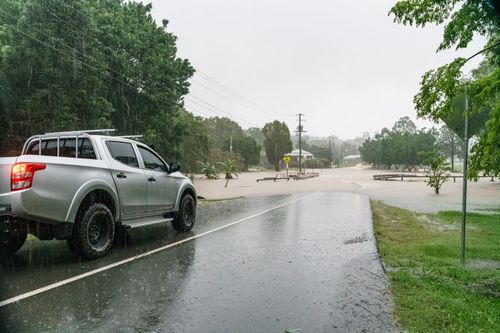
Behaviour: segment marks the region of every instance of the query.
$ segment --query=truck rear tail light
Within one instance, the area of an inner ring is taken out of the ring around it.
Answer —
[[[46,169],[46,165],[39,163],[16,163],[12,166],[11,173],[11,191],[16,191],[30,188],[32,187],[34,175],[36,171],[42,170]]]

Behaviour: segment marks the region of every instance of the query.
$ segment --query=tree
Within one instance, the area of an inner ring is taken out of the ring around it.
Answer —
[[[483,35],[489,39],[485,49],[485,60],[473,74],[473,80],[466,83],[461,79],[462,75],[461,68],[468,59],[458,58],[450,63],[425,73],[420,84],[420,90],[413,100],[419,117],[445,121],[452,129],[456,128],[448,122],[451,113],[456,112],[457,97],[465,95],[465,86],[467,86],[467,93],[470,98],[472,107],[468,116],[474,118],[478,114],[486,115],[489,120],[483,123],[484,127],[479,133],[480,138],[478,143],[473,149],[471,174],[476,176],[481,169],[494,174],[500,174],[500,165],[497,161],[500,151],[495,139],[500,136],[500,130],[498,126],[500,113],[495,110],[500,109],[499,89],[500,66],[500,16],[498,12],[498,2],[490,1],[466,0],[462,1],[448,0],[407,0],[398,2],[389,13],[394,16],[396,22],[408,25],[425,26],[432,23],[439,24],[445,23],[443,39],[437,50],[439,51],[450,48],[454,45],[457,49],[466,47],[475,35]],[[460,111],[459,115],[462,121],[465,114]]]
[[[451,166],[451,171],[454,172],[454,160],[456,156],[462,157],[463,147],[463,142],[459,136],[452,130],[447,126],[445,125],[440,128],[439,135],[437,141],[437,145],[441,153],[445,154],[445,156],[450,156]]]
[[[444,183],[448,181],[450,176],[449,172],[449,168],[446,164],[445,158],[438,153],[435,149],[425,152],[421,152],[421,154],[425,159],[425,163],[431,168],[425,172],[428,177],[427,184],[434,189],[435,193],[439,194],[440,189]]]
[[[239,137],[244,135],[243,131],[239,124],[232,120],[226,117],[212,117],[205,120],[206,126],[208,127],[213,143],[214,147],[224,151],[229,151],[229,142],[231,138]]]
[[[207,159],[212,143],[209,136],[208,129],[203,119],[192,114],[184,110],[180,110],[178,117],[175,118],[173,124],[173,131],[177,134],[176,141],[178,148],[172,154],[171,159],[177,159],[183,167],[183,170],[187,173],[193,173],[197,168],[197,161]]]
[[[384,166],[389,169],[394,165],[398,168],[402,168],[410,171],[417,165],[422,164],[423,158],[418,152],[425,151],[433,149],[437,135],[436,131],[433,129],[428,130],[424,129],[417,130],[416,125],[407,117],[399,119],[394,125],[392,131],[385,128],[372,139],[368,138],[365,142],[359,149],[361,156],[364,161],[372,164],[377,168]]]
[[[260,128],[252,127],[246,130],[245,129],[245,134],[246,134],[254,139],[258,145],[262,147],[264,142],[264,136],[261,129]]]
[[[290,136],[290,132],[286,124],[277,120],[276,120],[271,123],[266,123],[262,130],[264,137],[264,145],[266,153],[269,163],[273,165],[276,171],[280,170],[279,163],[281,159],[285,153],[289,153],[292,149],[292,144]]]
[[[412,134],[416,133],[417,129],[417,128],[413,121],[407,116],[401,118],[393,125],[392,132],[403,135],[404,134]]]
[[[228,159],[224,162],[218,162],[218,163],[222,168],[225,175],[226,183],[225,182],[225,187],[227,187],[229,180],[236,176],[238,172],[238,169],[235,162],[230,159]]]
[[[200,161],[198,161],[198,163],[201,168],[201,173],[208,179],[216,179],[218,178],[218,174],[217,169],[215,163],[212,163],[208,161],[204,162]]]
[[[233,152],[238,154],[241,156],[244,167],[246,170],[250,166],[258,164],[259,162],[261,148],[257,144],[255,140],[251,137],[246,135],[239,135],[234,137],[232,141]],[[226,142],[224,150],[229,151],[230,140],[228,139]]]

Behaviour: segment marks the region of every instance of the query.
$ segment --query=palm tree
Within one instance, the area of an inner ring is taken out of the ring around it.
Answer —
[[[225,187],[227,187],[229,180],[236,176],[238,172],[238,169],[234,161],[230,159],[227,159],[226,162],[218,162],[219,165],[222,166],[226,181]]]
[[[218,179],[219,177],[215,163],[212,163],[208,161],[204,162],[198,161],[198,163],[201,167],[201,171],[205,176],[208,179]]]

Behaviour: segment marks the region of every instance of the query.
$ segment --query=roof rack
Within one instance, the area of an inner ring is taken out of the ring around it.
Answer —
[[[95,130],[86,130],[72,131],[56,132],[52,132],[46,133],[42,136],[47,136],[52,135],[56,136],[71,135],[75,135],[93,133],[107,133],[114,132],[117,130],[115,129],[97,129]]]
[[[139,139],[143,137],[143,135],[124,135],[122,136],[117,136],[115,137],[130,139]]]
[[[46,138],[57,137],[57,148],[58,152],[57,155],[59,155],[59,143],[60,137],[69,136],[76,136],[77,139],[80,136],[90,138],[90,133],[108,133],[116,131],[115,129],[97,129],[95,130],[87,130],[73,131],[55,132],[51,132],[39,135],[35,135],[31,137],[26,140],[22,150],[21,155],[25,154],[29,143],[36,139],[39,141],[39,154],[41,154],[41,140]],[[76,147],[76,156],[78,156],[78,147]]]

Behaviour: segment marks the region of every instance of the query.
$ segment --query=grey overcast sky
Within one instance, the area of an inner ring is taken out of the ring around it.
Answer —
[[[267,122],[277,119],[286,122],[292,131],[297,127],[296,114],[305,113],[304,129],[312,136],[336,135],[344,140],[368,132],[372,135],[383,127],[391,127],[396,120],[406,115],[416,121],[412,98],[418,91],[421,75],[426,71],[446,63],[458,56],[469,56],[482,47],[486,40],[477,37],[467,50],[435,52],[442,38],[443,26],[429,26],[423,29],[396,24],[387,14],[395,1],[373,0],[312,0],[308,1],[286,0],[254,0],[250,1],[211,0],[153,0],[153,16],[159,24],[163,18],[169,20],[168,30],[177,36],[178,56],[189,59],[198,72],[191,81],[191,92],[186,100],[186,109],[200,116],[224,116],[228,114],[244,128],[255,126],[261,127]],[[220,84],[243,96],[245,101],[221,88]],[[417,125],[430,127],[430,122],[418,120]],[[480,59],[467,65],[466,69],[473,69]],[[217,82],[210,81],[205,75]]]

